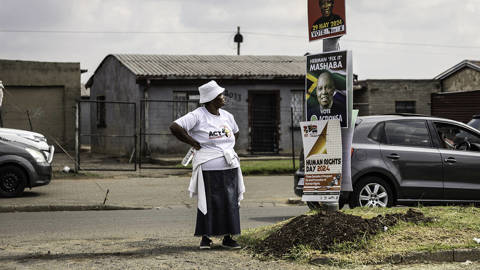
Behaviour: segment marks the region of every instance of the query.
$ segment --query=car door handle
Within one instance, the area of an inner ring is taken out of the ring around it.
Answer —
[[[394,153],[391,154],[386,156],[389,158],[393,160],[398,160],[400,157],[398,154]]]
[[[444,160],[446,163],[456,163],[456,159],[452,157],[449,157]]]

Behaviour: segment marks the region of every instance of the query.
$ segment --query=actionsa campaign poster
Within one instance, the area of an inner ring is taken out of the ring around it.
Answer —
[[[346,34],[345,9],[345,0],[308,0],[308,25],[309,41],[312,41],[320,39],[337,37]]]
[[[312,121],[300,122],[305,156],[305,172],[302,201],[338,202],[342,181],[342,140],[340,122],[337,120],[330,120],[328,121]]]
[[[332,52],[310,55],[307,56],[306,79],[306,105],[307,121],[324,120],[339,120],[342,127],[348,127],[353,104],[352,102],[353,98],[352,90],[353,86],[352,55],[350,51],[336,51]]]

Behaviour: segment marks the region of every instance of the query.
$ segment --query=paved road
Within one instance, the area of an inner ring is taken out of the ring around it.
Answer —
[[[150,237],[158,238],[176,236],[192,240],[192,245],[197,245],[198,239],[193,237],[193,233],[196,214],[196,209],[183,207],[168,209],[144,210],[93,211],[49,212],[0,213],[0,237],[9,241],[40,240],[44,241],[72,239]],[[259,207],[241,208],[241,225],[243,229],[272,224],[306,212],[309,208],[302,206],[270,207]]]
[[[198,249],[198,238],[192,237],[194,217],[194,209],[182,207],[169,209],[126,211],[86,211],[64,212],[0,213],[0,269],[164,269],[254,269],[265,270],[292,269],[296,270],[315,269],[331,269],[393,270],[400,269],[451,270],[456,269],[471,270],[480,268],[480,262],[462,263],[360,266],[353,268],[349,266],[342,267],[325,266],[319,267],[306,264],[296,264],[288,261],[276,260],[259,260],[244,251],[228,251],[219,246],[220,239],[214,239],[214,246],[212,250],[202,251]],[[272,223],[305,212],[306,206],[268,206],[245,208],[241,210],[242,225],[244,229]]]
[[[103,204],[108,191],[106,204],[113,206],[140,207],[196,207],[196,198],[190,198],[187,191],[190,178],[185,176],[167,176],[160,178],[154,178],[134,177],[126,178],[59,180],[54,180],[49,185],[35,188],[25,192],[23,197],[17,198],[0,198],[0,209],[9,207],[48,206],[83,206]],[[241,206],[248,207],[269,206],[285,204],[289,198],[295,197],[293,190],[293,177],[288,175],[280,176],[249,176],[244,179],[246,190]]]
[[[283,261],[261,261],[253,259],[244,251],[229,252],[219,247],[220,239],[214,239],[215,246],[211,251],[203,252],[198,249],[199,239],[193,236],[196,209],[183,207],[167,209],[124,211],[92,211],[0,213],[0,269],[140,269],[309,269],[309,266],[297,265]],[[272,224],[303,213],[308,209],[304,206],[269,206],[241,208],[241,222],[243,229]]]

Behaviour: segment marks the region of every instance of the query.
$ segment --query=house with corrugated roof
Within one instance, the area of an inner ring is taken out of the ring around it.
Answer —
[[[432,115],[449,118],[466,123],[471,120],[473,115],[480,114],[480,61],[470,60],[464,60],[435,77],[435,79],[441,84],[441,92],[432,94],[431,100],[432,104]]]
[[[168,127],[172,121],[197,107],[199,98],[198,87],[210,80],[215,80],[225,88],[226,104],[224,108],[233,114],[240,129],[240,136],[235,149],[241,154],[261,154],[291,153],[292,145],[301,146],[301,138],[297,123],[303,119],[305,72],[305,58],[301,56],[238,56],[216,55],[158,55],[115,54],[106,56],[85,86],[90,89],[90,99],[95,102],[91,107],[91,115],[92,151],[106,153],[110,152],[132,154],[136,140],[131,136],[137,132],[141,135],[137,139],[140,150],[147,154],[160,153],[184,154],[189,146],[179,142],[170,134]],[[136,104],[109,103],[109,101],[130,102]]]

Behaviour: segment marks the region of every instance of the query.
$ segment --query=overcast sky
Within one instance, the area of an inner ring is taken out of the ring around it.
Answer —
[[[303,55],[307,52],[318,53],[322,51],[322,41],[308,42],[307,29],[307,0],[104,0],[0,0],[0,59],[64,62],[80,62],[82,69],[88,69],[88,73],[82,75],[81,81],[85,83],[106,55],[115,53],[156,54],[213,54],[236,55],[236,44],[232,41],[238,25],[245,39],[241,46],[241,55]],[[353,51],[354,73],[359,75],[359,79],[431,79],[464,59],[480,60],[480,0],[346,0],[347,34],[340,39],[340,48]]]

